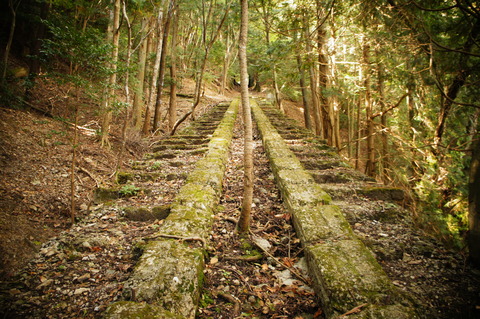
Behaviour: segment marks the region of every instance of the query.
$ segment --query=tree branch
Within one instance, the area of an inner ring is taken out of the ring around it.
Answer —
[[[373,120],[375,118],[379,116],[383,116],[384,115],[393,109],[399,106],[402,101],[408,96],[408,93],[405,93],[399,100],[396,104],[392,105],[388,108],[387,109],[377,113],[374,114],[369,118]]]

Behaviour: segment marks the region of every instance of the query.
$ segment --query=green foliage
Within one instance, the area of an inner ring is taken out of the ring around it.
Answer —
[[[134,185],[130,184],[127,184],[120,188],[119,193],[122,196],[128,197],[137,195],[140,190],[140,188]]]
[[[64,17],[56,14],[52,19],[46,22],[52,37],[44,40],[42,48],[42,57],[45,63],[57,59],[76,66],[83,75],[93,79],[104,79],[110,71],[105,65],[112,47],[104,42],[104,36],[100,30],[93,28],[88,28],[84,31],[78,28],[67,21],[68,16]],[[78,78],[72,76],[66,80],[70,81],[77,81]],[[77,84],[82,85],[82,83]]]
[[[205,291],[202,295],[201,299],[199,303],[199,307],[201,308],[205,308],[210,305],[213,304],[214,300],[213,299],[207,291]]]

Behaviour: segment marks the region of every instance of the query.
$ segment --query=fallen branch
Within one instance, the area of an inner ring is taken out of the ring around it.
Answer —
[[[251,256],[225,256],[221,258],[227,260],[244,261],[256,261],[260,260],[264,258],[264,256],[260,255],[255,255]]]
[[[306,284],[310,284],[310,281],[301,274],[293,267],[291,267],[282,262],[274,256],[268,251],[262,247],[256,244],[257,247],[261,249],[264,253],[270,257],[279,265],[287,269],[300,280]],[[252,242],[256,243],[255,242],[252,238],[250,238]],[[250,232],[251,235],[254,235],[252,234],[254,233]]]
[[[94,180],[96,184],[96,187],[99,187],[99,183],[95,177],[94,177],[92,173],[89,172],[89,171],[82,167],[78,167],[79,170],[87,174],[90,178]]]
[[[355,314],[363,310],[361,309],[369,304],[367,303],[365,303],[358,306],[357,306],[343,314],[339,316],[339,318],[346,317],[352,314]]]
[[[215,294],[229,302],[231,302],[234,306],[232,317],[236,317],[239,315],[240,309],[240,302],[237,298],[230,294],[218,291],[216,291]]]

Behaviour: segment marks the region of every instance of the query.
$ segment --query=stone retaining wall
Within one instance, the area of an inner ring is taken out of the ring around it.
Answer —
[[[233,129],[238,110],[239,100],[231,103],[223,119],[214,133],[208,145],[208,151],[204,158],[197,162],[194,169],[189,175],[186,183],[180,190],[171,206],[170,213],[156,235],[152,236],[153,240],[145,244],[144,251],[131,276],[125,284],[123,293],[125,301],[117,302],[111,305],[107,311],[105,317],[110,319],[117,318],[194,318],[202,287],[204,263],[205,248],[213,221],[214,214],[213,210],[219,199],[222,192],[222,183],[229,152],[229,148],[233,135]]]
[[[334,318],[342,315],[357,307],[359,311],[350,314],[348,318],[417,318],[415,309],[407,296],[403,295],[393,284],[376,260],[371,251],[356,237],[340,209],[336,206],[330,204],[331,200],[329,195],[321,189],[308,172],[304,170],[301,163],[291,151],[255,101],[251,101],[252,111],[262,137],[264,146],[285,204],[292,216],[295,228],[301,240],[307,257],[310,275],[313,277],[315,290],[321,301],[327,318]]]

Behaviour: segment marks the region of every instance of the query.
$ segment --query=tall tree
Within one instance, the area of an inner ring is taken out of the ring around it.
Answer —
[[[171,0],[169,6],[164,27],[162,44],[161,51],[161,55],[159,69],[159,73],[157,81],[157,86],[156,101],[154,111],[153,131],[155,132],[159,129],[161,122],[162,101],[161,101],[164,84],[166,64],[166,59],[168,52],[168,37],[170,30],[171,22],[175,6],[175,1]]]
[[[470,258],[478,265],[480,265],[480,143],[478,140],[474,145],[472,157],[470,165],[469,188],[469,226],[468,243]]]
[[[163,43],[163,32],[164,8],[163,1],[158,7],[158,13],[156,21],[156,40],[157,38],[155,49],[155,59],[153,65],[153,69],[150,84],[148,101],[146,106],[144,122],[143,123],[142,132],[145,136],[149,134],[151,125],[151,114],[153,109],[156,102],[156,98],[160,65]]]
[[[108,80],[108,86],[106,90],[106,96],[104,97],[103,112],[101,130],[101,145],[109,147],[110,146],[109,135],[113,112],[113,108],[112,104],[115,91],[115,87],[117,82],[117,64],[119,52],[120,22],[120,0],[113,0],[113,7],[111,10],[111,22],[108,33],[108,38],[111,42],[113,47],[111,55],[110,64],[111,73]]]
[[[251,114],[248,87],[249,78],[248,74],[247,55],[248,19],[248,0],[241,0],[241,19],[239,43],[239,49],[241,89],[241,101],[243,112],[244,134],[244,187],[242,205],[242,209],[238,224],[238,228],[241,233],[249,232],[250,219],[253,195],[253,134]]]
[[[141,130],[142,120],[142,113],[144,102],[144,89],[145,75],[146,65],[147,49],[148,27],[149,23],[147,17],[142,17],[141,27],[141,31],[140,48],[138,52],[139,58],[138,64],[137,81],[135,88],[135,93],[134,100],[132,108],[132,124],[137,130]]]
[[[178,38],[178,32],[179,10],[178,5],[175,5],[172,35],[171,48],[170,71],[170,93],[168,115],[168,128],[171,132],[176,121],[177,113],[177,80],[178,82],[177,73],[177,52],[176,50]]]
[[[20,5],[21,1],[22,0],[9,0],[9,6],[12,17],[9,35],[5,49],[4,56],[4,61],[3,70],[1,76],[1,81],[4,81],[6,77],[7,70],[9,57],[12,43],[14,35],[16,24],[16,17],[18,6]]]

